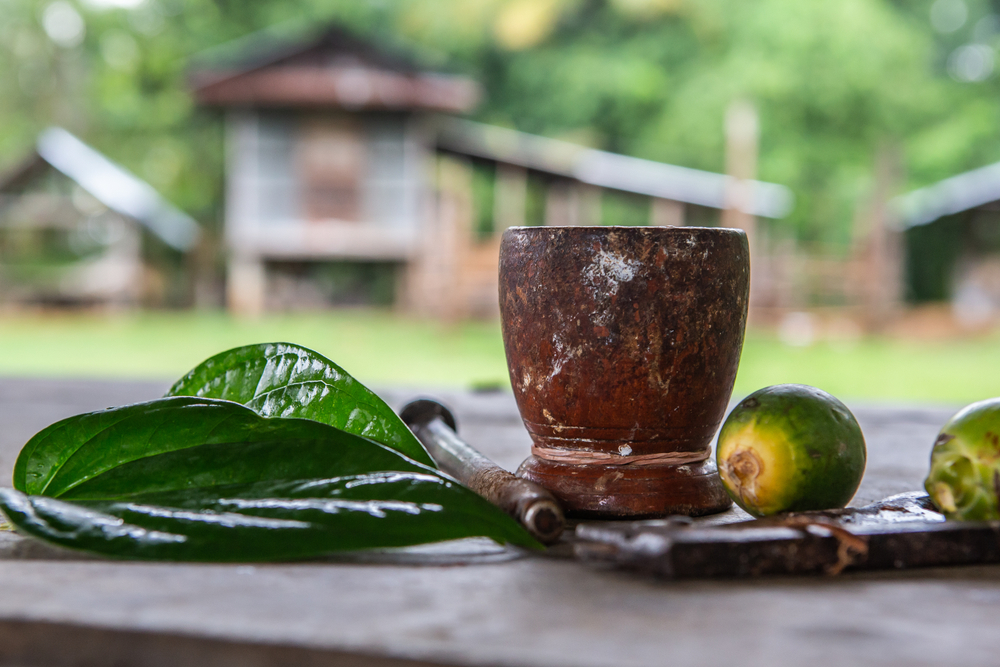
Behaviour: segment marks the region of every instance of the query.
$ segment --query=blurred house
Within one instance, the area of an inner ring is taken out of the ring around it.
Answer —
[[[0,177],[0,303],[30,304],[127,305],[138,303],[149,283],[149,270],[144,261],[144,237],[148,236],[180,254],[193,249],[201,230],[194,220],[165,201],[153,188],[61,128],[50,128],[39,136],[35,149],[18,167]]]
[[[957,175],[899,197],[892,203],[906,238],[907,283],[911,298],[916,302],[950,301],[957,319],[962,323],[970,325],[986,324],[1000,313],[1000,162]]]
[[[717,223],[718,212],[731,204],[732,177],[634,158],[461,119],[480,99],[479,85],[467,77],[424,70],[413,61],[336,27],[310,38],[276,39],[267,34],[253,36],[204,55],[193,65],[191,83],[198,103],[224,111],[227,139],[225,232],[228,255],[227,298],[230,309],[247,315],[283,306],[309,292],[310,266],[341,262],[390,267],[396,277],[396,301],[410,312],[445,318],[494,313],[497,308],[497,260],[500,234],[507,226],[529,224],[577,225],[609,223],[608,208],[624,211],[617,219],[640,224]],[[748,216],[781,217],[791,208],[791,193],[782,186],[747,180],[741,207]]]

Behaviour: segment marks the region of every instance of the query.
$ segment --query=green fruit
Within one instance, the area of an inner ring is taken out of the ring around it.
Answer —
[[[845,507],[859,487],[866,461],[865,442],[859,425],[847,407],[833,396],[819,389],[805,385],[785,384],[764,388],[748,396],[729,414],[719,434],[717,456],[719,472],[728,493],[738,505],[751,514],[759,517],[781,512],[831,509]]]
[[[1000,488],[1000,398],[993,398],[972,404],[962,409],[944,425],[932,449],[930,471],[924,485],[936,507],[949,518],[963,520],[999,520],[998,495]]]

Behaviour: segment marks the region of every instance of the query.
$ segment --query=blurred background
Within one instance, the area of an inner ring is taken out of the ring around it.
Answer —
[[[746,229],[753,251],[751,318],[736,395],[778,382],[810,383],[847,399],[959,403],[1000,394],[1000,331],[1000,78],[995,70],[1000,36],[1000,3],[983,0],[397,0],[255,0],[0,0],[0,375],[173,378],[215,352],[246,343],[285,340],[313,347],[373,385],[468,387],[488,392],[509,388],[498,321],[496,275],[499,235],[510,225],[725,225]]]

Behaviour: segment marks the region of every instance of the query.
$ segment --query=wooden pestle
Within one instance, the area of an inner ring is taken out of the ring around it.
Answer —
[[[422,443],[442,471],[452,476],[487,500],[505,511],[517,520],[539,541],[550,544],[558,540],[564,529],[565,521],[562,509],[558,502],[546,489],[535,483],[517,477],[499,466],[458,437],[455,418],[446,407],[434,400],[418,399],[407,404],[400,412],[400,416]]]

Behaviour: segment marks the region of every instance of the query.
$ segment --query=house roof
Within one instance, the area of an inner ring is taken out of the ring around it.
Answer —
[[[20,189],[49,166],[65,175],[110,209],[139,222],[170,246],[181,251],[191,250],[200,235],[200,227],[193,219],[162,198],[154,188],[84,143],[63,128],[53,127],[44,131],[38,138],[34,155],[17,171],[0,180],[0,191]]]
[[[342,108],[353,109],[426,110],[465,112],[474,107],[480,99],[480,88],[476,82],[466,77],[422,70],[409,58],[362,39],[340,27],[329,27],[320,32],[307,33],[279,26],[216,48],[195,59],[191,69],[190,80],[197,102],[210,106],[246,106]]]
[[[662,163],[584,147],[571,143],[460,119],[443,119],[437,142],[440,148],[465,155],[493,160],[579,181],[595,186],[720,209],[725,208],[727,188],[732,180],[731,176]],[[772,218],[783,218],[791,209],[795,197],[786,186],[750,180],[752,195],[743,209],[747,214]]]
[[[954,176],[896,198],[892,202],[892,206],[898,217],[900,224],[905,228],[927,224],[942,217],[971,209],[1000,200],[1000,162]]]

